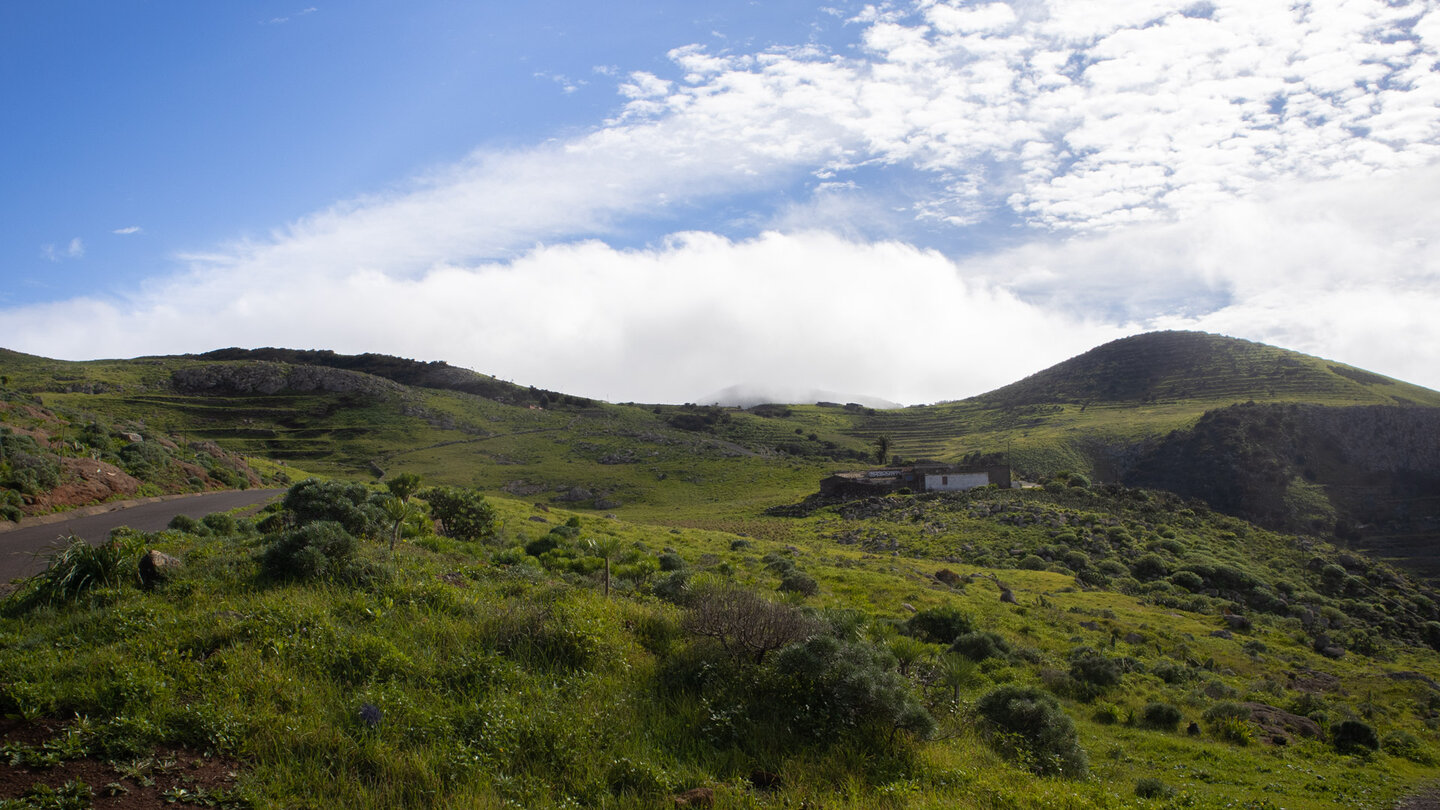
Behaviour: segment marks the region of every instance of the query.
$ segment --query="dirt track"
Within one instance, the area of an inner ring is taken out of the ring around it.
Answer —
[[[0,588],[15,579],[30,576],[43,568],[43,560],[38,556],[59,539],[74,534],[93,544],[107,539],[111,529],[125,526],[144,531],[156,531],[164,528],[179,513],[198,518],[211,513],[260,504],[283,493],[284,489],[257,489],[251,490],[217,492],[108,505],[26,520],[16,527],[0,531]]]

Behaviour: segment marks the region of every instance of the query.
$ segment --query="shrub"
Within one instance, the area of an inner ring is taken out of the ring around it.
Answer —
[[[921,610],[906,620],[903,627],[905,633],[931,643],[947,644],[952,643],[960,634],[972,632],[973,626],[970,616],[953,607],[938,607]]]
[[[1255,737],[1250,721],[1251,711],[1242,705],[1227,701],[1215,704],[1204,712],[1203,719],[1212,734],[1218,739],[1242,746],[1248,745]]]
[[[1114,725],[1124,720],[1124,714],[1121,708],[1114,704],[1100,704],[1091,716],[1094,721],[1103,725]]]
[[[168,522],[167,526],[169,529],[193,534],[198,534],[205,533],[201,523],[191,516],[183,514],[177,514]]]
[[[0,489],[0,519],[17,522],[24,517],[22,509],[24,501],[18,492],[8,489]]]
[[[950,650],[974,661],[981,661],[991,658],[1008,659],[1012,649],[1003,637],[993,631],[976,631],[961,634],[955,638],[951,645]]]
[[[1047,562],[1039,556],[1034,554],[1027,554],[1016,563],[1017,567],[1024,570],[1043,570],[1047,567]]]
[[[1184,682],[1195,678],[1195,673],[1190,667],[1170,661],[1162,661],[1151,668],[1150,672],[1168,684],[1175,684]]]
[[[1420,764],[1430,765],[1434,764],[1434,757],[1418,737],[1403,730],[1396,730],[1385,735],[1381,742],[1381,748],[1388,754],[1410,760]]]
[[[1162,702],[1150,702],[1143,707],[1138,719],[1141,726],[1149,729],[1174,732],[1182,718],[1182,713],[1178,708],[1170,704]]]
[[[118,455],[122,466],[132,475],[145,480],[151,478],[164,469],[170,458],[169,452],[162,446],[154,442],[142,441],[128,444],[121,448]]]
[[[659,556],[658,560],[659,570],[669,572],[684,570],[687,566],[685,560],[679,553],[666,551]]]
[[[721,586],[703,590],[692,595],[692,605],[684,620],[684,627],[694,635],[715,639],[731,656],[753,658],[758,664],[769,653],[787,645],[814,636],[820,629],[819,622],[794,607],[768,601],[754,592],[735,586]]]
[[[1332,731],[1332,742],[1336,750],[1343,754],[1362,754],[1377,750],[1380,746],[1380,741],[1373,727],[1363,721],[1355,720],[1345,720],[1336,725]]]
[[[1131,575],[1143,582],[1153,581],[1166,576],[1170,573],[1169,565],[1163,558],[1156,554],[1151,553],[1140,556],[1130,567]]]
[[[1071,664],[1070,675],[1076,680],[1092,686],[1106,688],[1116,685],[1121,681],[1122,673],[1119,662],[1103,655],[1091,647],[1081,647],[1072,651],[1070,655]]]
[[[1135,792],[1136,796],[1145,799],[1160,799],[1173,797],[1176,793],[1175,789],[1167,785],[1157,778],[1153,777],[1143,777],[1136,782]]]
[[[496,512],[481,495],[473,490],[449,487],[435,487],[424,492],[423,497],[430,505],[435,518],[442,522],[445,535],[458,539],[472,541],[493,536],[498,518]],[[578,519],[572,518],[576,525],[570,528],[578,530]]]
[[[237,529],[237,523],[234,517],[225,513],[212,513],[202,518],[201,523],[212,532],[219,535],[227,535],[234,534]]]
[[[797,570],[785,571],[778,587],[779,591],[799,593],[804,596],[812,596],[818,593],[819,589],[817,581],[809,575]]]
[[[386,516],[378,504],[371,501],[371,491],[359,483],[324,482],[311,478],[290,487],[282,503],[283,509],[293,515],[297,527],[322,520],[338,523],[350,534],[356,536],[377,536],[387,524]]]
[[[1001,687],[983,696],[976,704],[976,710],[992,745],[1004,754],[1016,759],[1033,771],[1043,775],[1058,774],[1082,778],[1088,770],[1087,758],[1079,743],[1074,725],[1053,696],[1035,687],[1010,685]]]
[[[830,636],[819,636],[786,647],[777,653],[768,676],[760,689],[767,694],[754,706],[757,711],[777,714],[790,732],[817,741],[853,733],[872,733],[905,730],[922,739],[932,734],[935,722],[907,687],[907,682],[894,669],[894,660],[888,653],[868,643],[837,640]]]
[[[1177,572],[1169,577],[1169,581],[1174,585],[1185,589],[1192,592],[1199,592],[1204,586],[1204,581],[1199,575],[1192,571],[1185,570]]]
[[[342,524],[334,521],[316,521],[273,537],[261,557],[262,568],[269,575],[278,579],[312,580],[317,579],[345,579],[356,575],[354,556],[358,544],[354,536],[347,532]]]

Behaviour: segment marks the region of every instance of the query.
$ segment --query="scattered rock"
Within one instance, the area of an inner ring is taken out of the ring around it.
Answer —
[[[576,486],[561,494],[556,496],[555,500],[563,502],[577,502],[589,500],[595,497],[594,493],[582,487]]]
[[[544,524],[548,524],[548,520],[544,517],[536,515],[528,518],[529,522],[535,522]]]
[[[1219,629],[1211,632],[1209,635],[1213,637],[1225,639],[1232,639],[1233,635],[1229,629]]]
[[[949,586],[954,587],[960,584],[962,580],[961,576],[955,572],[947,568],[942,568],[934,573],[935,579]]]
[[[1257,725],[1261,736],[1268,738],[1276,744],[1287,745],[1299,737],[1318,739],[1322,738],[1322,730],[1315,721],[1307,717],[1294,714],[1266,704],[1249,702],[1242,704],[1251,711],[1251,719]]]
[[[1247,617],[1242,615],[1232,614],[1228,614],[1224,616],[1224,620],[1230,629],[1239,632],[1244,632],[1249,631],[1252,627],[1252,621]]]
[[[139,560],[139,574],[143,587],[152,588],[166,580],[176,570],[184,564],[177,558],[156,550],[150,550]]]

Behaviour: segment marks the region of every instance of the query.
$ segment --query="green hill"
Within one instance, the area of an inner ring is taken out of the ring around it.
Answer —
[[[1211,334],[1191,332],[1155,332],[1121,339],[1104,345],[1024,379],[975,398],[976,403],[1000,407],[1054,404],[1103,405],[1191,402],[1297,401],[1324,404],[1440,405],[1439,393],[1355,368],[1268,345]]]
[[[1360,549],[1379,516],[1429,507],[1436,394],[1315,358],[1210,335],[1165,334],[1122,340],[974,400],[890,411],[823,403],[738,409],[601,403],[513,385],[437,363],[278,349],[75,363],[0,353],[0,392],[8,425],[44,413],[56,458],[87,458],[129,428],[246,458],[272,480],[321,473],[336,480],[298,484],[281,511],[250,521],[222,516],[55,557],[53,569],[0,604],[0,778],[6,810],[129,791],[159,801],[258,807],[678,807],[1006,807],[1385,808],[1440,775],[1440,592]],[[904,458],[1007,458],[1043,487],[829,502],[809,496],[826,473],[869,465],[880,435]],[[405,505],[374,484],[405,472],[462,490],[422,490]],[[135,586],[136,558],[152,548],[182,561],[158,584]],[[489,497],[465,522],[447,512],[476,489]],[[1385,528],[1420,548],[1428,524],[1418,521]],[[1189,496],[1104,482],[1122,477]]]

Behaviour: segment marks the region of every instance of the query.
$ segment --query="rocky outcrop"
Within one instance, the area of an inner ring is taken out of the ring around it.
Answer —
[[[1251,702],[1243,704],[1250,711],[1252,720],[1256,725],[1263,740],[1272,744],[1285,745],[1293,742],[1298,738],[1322,739],[1322,731],[1319,725],[1311,718],[1291,713],[1265,704]]]
[[[179,393],[232,395],[257,394],[268,395],[286,392],[354,393],[375,396],[404,392],[404,386],[372,375],[321,366],[298,366],[269,362],[197,365],[179,369],[172,373],[171,384]]]
[[[60,484],[52,489],[35,496],[32,503],[25,508],[27,514],[39,514],[53,509],[106,501],[117,497],[133,495],[141,488],[141,482],[113,464],[89,459],[63,458],[57,460],[62,468]]]

